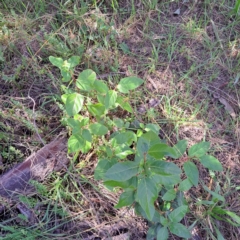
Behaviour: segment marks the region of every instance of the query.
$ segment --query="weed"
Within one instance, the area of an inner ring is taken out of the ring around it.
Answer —
[[[115,208],[121,208],[125,206],[133,206],[138,213],[150,221],[152,225],[148,232],[148,238],[150,239],[155,236],[159,239],[168,239],[169,231],[174,234],[181,237],[187,238],[191,236],[189,230],[180,222],[188,211],[188,207],[182,198],[183,192],[188,190],[193,186],[197,186],[199,181],[199,172],[193,160],[199,160],[208,170],[222,171],[222,165],[217,159],[207,153],[210,147],[210,143],[206,142],[202,142],[194,145],[188,150],[188,155],[184,157],[187,147],[187,142],[184,140],[179,141],[175,146],[169,147],[166,143],[162,142],[158,136],[159,128],[157,124],[147,124],[139,123],[139,127],[135,131],[129,128],[130,122],[118,118],[114,118],[114,109],[120,107],[131,113],[133,112],[132,108],[123,94],[127,94],[142,84],[143,80],[136,77],[128,77],[121,79],[117,86],[112,90],[103,82],[96,79],[96,74],[91,70],[85,70],[78,75],[77,79],[73,78],[74,67],[80,62],[80,58],[74,56],[65,61],[60,58],[51,57],[50,58],[51,63],[59,68],[63,77],[62,82],[69,82],[74,84],[74,88],[64,87],[64,93],[62,97],[67,115],[64,120],[71,130],[71,135],[68,141],[68,148],[70,153],[87,153],[93,148],[97,152],[99,159],[94,175],[96,180],[103,180],[106,187],[110,189],[119,188],[124,190],[119,199],[119,201]],[[167,157],[174,159],[184,158],[184,162],[183,167],[186,178],[182,181],[180,177],[182,170],[175,164],[166,160]],[[135,160],[129,160],[131,155]],[[150,118],[154,116],[152,111]]]

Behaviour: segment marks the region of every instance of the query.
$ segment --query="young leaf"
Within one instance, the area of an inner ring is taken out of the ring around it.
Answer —
[[[191,157],[200,157],[206,154],[207,150],[208,151],[210,147],[210,142],[201,142],[199,143],[194,145],[189,149],[188,154]]]
[[[137,181],[138,181],[137,177],[133,176],[135,177],[133,177],[126,181],[118,181],[108,180],[104,181],[104,185],[107,187],[113,188],[115,187],[119,187],[125,189],[129,189],[136,190],[137,186]]]
[[[108,128],[103,125],[99,123],[92,123],[94,124],[90,124],[89,126],[91,133],[99,136],[105,135],[108,131]]]
[[[117,92],[113,90],[109,90],[111,91],[108,91],[106,96],[105,99],[104,104],[106,109],[108,109],[112,107],[112,105],[113,107],[117,99]]]
[[[168,216],[168,217],[171,222],[175,222],[176,223],[181,221],[186,214],[188,210],[188,206],[184,205],[182,206],[181,206],[172,211]]]
[[[116,101],[120,106],[121,108],[131,113],[133,113],[133,110],[131,106],[128,101],[130,100],[127,98],[121,97],[123,96],[118,96]]]
[[[179,185],[179,186],[178,190],[183,191],[188,191],[193,185],[191,181],[187,178],[188,179],[183,180]]]
[[[179,141],[178,141],[176,145],[174,145],[173,149],[175,150],[176,154],[176,158],[180,158],[185,152],[187,147],[187,141],[185,140],[181,140]]]
[[[132,90],[140,86],[144,81],[141,79],[137,77],[133,77],[135,76],[131,77],[128,77],[121,79],[118,85],[117,86],[118,90],[123,93],[129,93],[129,90]]]
[[[118,203],[115,207],[117,209],[121,208],[125,206],[129,206],[134,203],[135,197],[134,199],[135,190],[128,190],[124,192],[123,192],[120,197]]]
[[[105,108],[103,104],[99,103],[95,104],[91,104],[87,106],[88,109],[91,114],[95,116],[99,116],[99,117],[103,115],[104,115],[105,111]]]
[[[76,82],[76,86],[80,89],[85,91],[89,91],[93,89],[93,85],[95,80],[96,80],[96,73],[93,71],[89,69],[82,71],[79,75]]]
[[[125,181],[131,178],[137,174],[138,170],[138,164],[134,162],[128,161],[124,162],[118,163],[112,166],[106,173],[105,177],[110,180],[121,181]]]
[[[82,108],[84,100],[84,97],[80,94],[77,93],[67,94],[66,105],[65,103],[66,110],[69,116],[72,116],[78,113]]]
[[[76,66],[80,63],[80,57],[78,56],[73,56],[71,57],[67,60],[70,65],[70,68],[74,68]]]
[[[63,59],[61,58],[59,58],[51,56],[50,55],[49,60],[54,66],[55,66],[61,69],[64,63]]]
[[[219,161],[219,160],[212,156],[208,155],[203,155],[205,156],[199,157],[200,162],[202,163],[204,167],[208,168],[210,170],[217,171],[221,171],[223,170],[222,165]]]
[[[158,228],[157,233],[157,240],[168,240],[169,234],[167,227],[160,227],[162,228]]]
[[[165,201],[171,201],[175,199],[176,197],[176,193],[174,189],[172,189],[168,190],[163,196],[162,199]]]
[[[158,189],[154,181],[150,178],[143,178],[139,180],[138,185],[136,197],[136,201],[138,201],[142,208],[145,212],[148,219],[151,220],[152,220],[155,213],[154,201],[157,199],[158,195]]]
[[[72,76],[71,75],[68,69],[61,69],[61,74],[63,78],[62,79],[63,82],[69,82],[70,81]]]
[[[193,185],[196,186],[198,185],[199,177],[199,173],[198,169],[194,163],[189,161],[187,162],[185,162],[183,166],[185,173],[188,178]]]
[[[170,232],[180,237],[185,238],[190,238],[192,236],[187,228],[183,225],[182,224],[173,222],[173,223],[170,224],[169,227]]]
[[[68,148],[70,152],[71,153],[76,152],[82,149],[83,148],[84,148],[86,142],[83,138],[82,136],[78,135],[73,135],[69,138],[68,143]]]

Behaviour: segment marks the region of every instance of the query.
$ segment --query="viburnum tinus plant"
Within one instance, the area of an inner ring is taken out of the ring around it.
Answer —
[[[217,159],[207,153],[210,147],[210,142],[200,142],[187,150],[187,140],[181,140],[174,146],[169,146],[159,138],[159,126],[151,123],[146,124],[140,123],[138,128],[131,128],[131,123],[126,120],[115,117],[119,107],[131,113],[134,112],[129,102],[129,92],[143,84],[143,80],[136,77],[126,77],[121,79],[114,89],[110,88],[106,82],[96,79],[96,73],[89,69],[82,71],[75,80],[73,76],[74,67],[79,64],[80,57],[74,56],[66,60],[50,56],[49,60],[52,64],[60,69],[63,83],[69,82],[68,86],[63,85],[64,94],[60,97],[65,107],[64,121],[71,130],[68,145],[69,153],[86,153],[92,149],[98,153],[98,163],[95,170],[95,180],[102,180],[108,189],[119,188],[123,191],[115,208],[129,206],[134,207],[135,211],[149,221],[150,227],[148,233],[148,240],[156,237],[161,240],[168,239],[169,231],[173,234],[185,238],[191,237],[189,229],[180,222],[188,211],[188,206],[182,193],[199,184],[199,172],[195,162],[199,161],[204,167],[214,171],[222,171],[222,165]],[[174,163],[174,159],[184,158],[183,170]]]

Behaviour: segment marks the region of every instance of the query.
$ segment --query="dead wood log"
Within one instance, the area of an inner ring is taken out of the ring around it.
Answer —
[[[67,152],[67,139],[64,137],[52,141],[46,145],[38,151],[29,156],[25,161],[15,166],[10,170],[4,174],[0,178],[0,212],[3,207],[1,204],[5,205],[4,202],[9,203],[17,199],[17,196],[33,190],[33,186],[29,184],[30,179],[31,180],[43,181],[48,175],[54,171],[59,171],[64,166],[68,163]]]

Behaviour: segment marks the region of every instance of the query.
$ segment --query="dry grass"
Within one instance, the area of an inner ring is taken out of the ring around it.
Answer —
[[[118,1],[118,5],[110,6],[117,1],[96,1],[99,8],[95,8],[94,1],[84,4],[81,0],[62,4],[41,0],[34,5],[28,1],[16,1],[4,0],[0,5],[2,12],[0,16],[0,67],[1,71],[0,82],[0,150],[3,160],[2,172],[23,159],[41,146],[36,130],[46,143],[64,128],[60,121],[62,114],[59,101],[60,87],[60,74],[49,64],[48,57],[52,55],[65,58],[75,55],[81,56],[81,62],[76,71],[91,68],[99,74],[108,74],[114,72],[121,72],[128,76],[134,74],[144,78],[145,84],[141,96],[136,95],[131,100],[136,110],[135,117],[144,122],[158,123],[161,127],[162,135],[172,145],[179,139],[187,139],[190,145],[203,140],[210,141],[212,154],[220,160],[224,167],[224,172],[213,177],[212,191],[219,184],[221,188],[220,193],[226,197],[225,207],[239,215],[240,132],[240,79],[240,17],[229,15],[230,7],[234,6],[234,1],[182,1],[146,1]],[[28,234],[37,238],[41,237],[56,239],[72,238],[95,239],[110,239],[107,237],[129,233],[131,239],[146,239],[146,229],[145,222],[141,220],[130,210],[118,210],[114,209],[119,193],[110,193],[99,183],[94,181],[93,173],[97,160],[94,154],[87,156],[75,156],[70,168],[65,173],[51,177],[44,182],[47,194],[40,191],[32,198],[40,205],[38,218],[42,226],[35,227],[40,231],[35,234],[27,222],[19,219],[17,210],[11,210],[1,214],[2,226],[19,226],[16,230],[3,229],[1,235],[14,234],[12,239],[24,237]],[[201,239],[216,239],[216,232],[211,221],[218,227],[225,239],[238,239],[240,229],[226,222],[211,220],[206,213],[208,209],[204,205],[197,206],[192,204],[193,200],[206,198],[208,193],[200,186],[187,194],[191,212],[185,220],[189,226],[197,220],[196,228]],[[138,112],[138,107],[152,98],[159,99],[160,103],[154,110],[143,115]],[[210,175],[205,169],[201,169],[201,182],[209,187]],[[118,81],[118,77],[109,77],[113,83]],[[180,14],[173,14],[180,8]],[[63,209],[68,217],[61,213]]]

